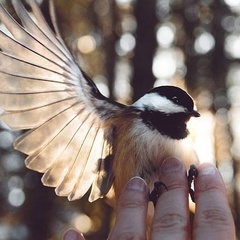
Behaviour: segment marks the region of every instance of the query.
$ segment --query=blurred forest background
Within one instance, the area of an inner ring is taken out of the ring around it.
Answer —
[[[208,161],[216,164],[223,176],[228,192],[229,202],[233,212],[238,235],[240,236],[240,149],[239,145],[240,135],[240,0],[86,0],[54,0],[60,29],[64,40],[82,67],[94,80],[104,95],[125,103],[131,103],[152,87],[165,84],[172,84],[186,88],[194,98],[202,117],[190,123],[191,137],[201,162]],[[2,123],[0,131],[0,240],[50,240],[61,239],[65,230],[69,227],[74,227],[83,232],[88,240],[92,239],[105,240],[111,228],[114,214],[111,208],[104,199],[90,204],[86,198],[70,203],[67,199],[55,196],[54,189],[41,186],[41,175],[25,168],[24,163],[24,156],[13,150],[12,143],[19,133],[10,131],[8,127]],[[48,0],[39,1],[45,17],[49,20],[48,7]],[[16,16],[9,0],[0,0],[12,15]]]

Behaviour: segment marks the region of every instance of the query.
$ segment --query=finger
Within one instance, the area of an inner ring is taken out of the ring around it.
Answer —
[[[168,191],[164,191],[160,196],[157,203],[154,216],[152,228],[152,239],[165,239],[184,240],[188,239],[189,218],[188,207],[188,188],[187,183],[186,172],[185,168],[182,163],[178,159],[174,158],[167,158],[163,163],[160,169],[159,176],[159,180],[166,184]]]
[[[215,239],[222,240],[228,239],[230,240],[235,239],[235,233],[234,224],[231,212],[228,203],[226,195],[226,190],[223,181],[219,172],[214,166],[208,163],[203,163],[198,168],[198,176],[195,181],[196,205],[196,210],[194,222],[194,229],[193,234],[195,240]]]
[[[85,240],[85,239],[82,234],[77,231],[78,230],[72,229],[68,229],[66,233],[64,235],[64,240]]]
[[[109,239],[145,239],[146,231],[146,219],[148,199],[149,190],[144,180],[138,177],[133,177],[128,183],[122,193],[119,200],[116,219],[115,225],[110,235]]]

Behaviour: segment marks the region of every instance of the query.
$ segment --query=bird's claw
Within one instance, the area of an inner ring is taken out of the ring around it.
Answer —
[[[149,201],[153,202],[153,205],[156,206],[157,201],[162,192],[162,188],[163,186],[165,190],[168,190],[167,186],[162,182],[160,181],[158,181],[154,183],[154,187],[152,191],[149,195]],[[198,175],[198,171],[196,166],[195,165],[191,165],[189,171],[188,169],[188,174],[187,179],[188,177],[188,183],[189,193],[192,201],[195,202],[195,193],[193,189],[192,190],[191,185],[193,181]]]
[[[168,190],[167,186],[162,182],[160,181],[158,181],[154,183],[154,187],[152,191],[149,195],[149,201],[153,202],[154,207],[155,207],[158,199],[161,194],[161,188],[164,187],[166,191],[167,190]]]
[[[194,165],[190,165],[190,170],[189,168],[187,179],[188,177],[188,183],[189,193],[192,201],[195,202],[195,193],[193,189],[192,190],[191,185],[194,179],[198,176],[198,172],[197,167],[193,164]]]

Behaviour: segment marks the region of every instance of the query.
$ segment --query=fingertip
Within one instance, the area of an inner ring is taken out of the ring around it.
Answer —
[[[146,192],[150,191],[148,189],[147,182],[146,184],[145,180],[138,176],[134,176],[136,177],[131,178],[128,182],[125,189],[128,190],[132,190],[142,192]]]
[[[212,189],[214,188],[219,189],[225,193],[225,186],[221,175],[217,168],[212,164],[210,163],[203,163],[198,166],[198,176],[195,181],[195,187],[197,192],[208,191],[206,190]]]
[[[202,239],[206,239],[207,236],[212,236],[211,239],[234,239],[233,237],[235,232],[233,219],[230,208],[228,203],[226,189],[222,178],[220,173],[217,168],[213,165],[209,163],[204,163],[198,166],[198,176],[195,180],[196,207],[194,223],[194,234],[196,239],[199,239],[199,235]]]
[[[165,159],[162,164],[160,170],[161,173],[174,172],[183,170],[185,171],[184,165],[183,164],[181,160],[175,157],[169,157]]]
[[[198,166],[199,174],[200,175],[214,175],[216,173],[217,169],[214,165],[208,162],[205,162],[203,163]]]
[[[120,196],[118,203],[118,207],[122,208],[123,206],[125,209],[126,205],[134,203],[138,203],[137,205],[145,206],[147,203],[149,193],[149,189],[147,183],[143,179],[138,176],[135,176],[128,181],[123,191]]]
[[[71,228],[67,230],[64,235],[64,240],[85,240],[85,239],[82,234],[83,233],[81,233],[76,230],[72,228]]]
[[[187,186],[186,169],[182,161],[179,159],[175,157],[170,157],[166,159],[165,159],[161,165],[159,169],[158,176],[159,181],[164,183],[169,191],[166,192],[170,193],[168,192],[175,189],[180,189],[186,192],[188,188]]]

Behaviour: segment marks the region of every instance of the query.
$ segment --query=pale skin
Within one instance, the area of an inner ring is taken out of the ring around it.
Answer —
[[[160,196],[156,205],[151,232],[151,240],[169,240],[173,239],[178,240],[211,240],[215,239],[222,240],[235,240],[235,228],[233,218],[228,204],[226,190],[221,176],[219,172],[213,165],[206,163],[199,165],[198,170],[198,176],[195,181],[195,191],[196,211],[194,219],[193,226],[190,226],[189,220],[188,197],[188,187],[185,168],[181,162],[175,158],[168,158],[163,163],[159,170],[159,179],[167,185],[168,191],[164,190]],[[146,221],[149,190],[144,180],[138,177],[134,177],[128,182],[121,195],[118,204],[116,222],[107,240],[129,239],[136,240],[146,240]],[[85,240],[84,235],[73,229],[69,229],[64,236],[64,240]]]

